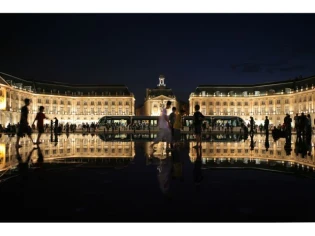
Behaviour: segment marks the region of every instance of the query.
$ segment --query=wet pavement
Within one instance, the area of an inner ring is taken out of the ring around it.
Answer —
[[[159,143],[153,151],[149,146],[154,135],[88,135],[76,134],[53,136],[44,133],[42,143],[38,146],[31,144],[27,138],[21,139],[23,147],[16,151],[15,146],[16,137],[2,136],[0,140],[0,194],[1,206],[0,221],[29,222],[76,222],[80,221],[115,222],[145,222],[149,221],[168,222],[282,222],[315,221],[314,207],[315,187],[315,169],[313,139],[310,146],[296,139],[294,134],[290,141],[281,138],[276,141],[270,136],[267,140],[265,135],[257,134],[245,140],[237,134],[225,134],[206,135],[200,149],[192,148],[196,145],[192,135],[185,135],[180,146],[170,151],[166,151],[165,143]]]

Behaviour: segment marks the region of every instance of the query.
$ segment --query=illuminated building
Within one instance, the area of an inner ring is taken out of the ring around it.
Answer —
[[[189,100],[190,114],[193,114],[195,105],[200,104],[200,111],[205,115],[233,115],[241,117],[246,121],[249,121],[249,117],[252,116],[257,124],[263,123],[265,116],[269,116],[270,124],[282,124],[285,116],[288,112],[293,120],[296,113],[301,113],[303,112],[312,116],[314,112],[315,91],[314,87],[315,81],[315,76],[307,78],[298,78],[291,80],[269,83],[249,85],[201,85],[196,88],[195,92],[191,93]],[[294,122],[291,123],[294,127]]]
[[[178,110],[178,104],[175,96],[173,93],[172,89],[166,87],[165,81],[165,77],[161,74],[159,78],[159,83],[156,88],[152,89],[147,88],[146,91],[146,95],[144,103],[144,110],[143,115],[148,116],[159,116],[161,112],[161,108],[166,107],[167,100],[172,102],[171,108],[175,106]],[[171,113],[171,109],[167,111],[169,115]]]
[[[52,120],[55,116],[62,123],[82,124],[82,122],[96,122],[102,117],[106,115],[111,116],[135,115],[135,100],[134,96],[125,85],[86,85],[66,84],[57,82],[34,81],[21,79],[4,73],[0,73],[0,107],[1,111],[0,120],[0,124],[5,125],[9,123],[14,124],[18,123],[20,118],[20,110],[24,103],[24,99],[28,97],[32,101],[29,107],[29,122],[33,121],[38,110],[39,106],[44,106],[46,115]],[[50,123],[46,119],[45,123]]]

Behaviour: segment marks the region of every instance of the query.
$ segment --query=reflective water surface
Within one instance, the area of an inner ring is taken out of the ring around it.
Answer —
[[[22,148],[15,149],[16,137],[0,136],[0,189],[3,208],[2,221],[214,221],[315,221],[313,206],[315,171],[313,140],[307,143],[293,135],[288,139],[281,138],[275,141],[271,135],[267,136],[258,134],[244,138],[238,134],[216,134],[204,136],[201,148],[194,148],[195,142],[193,135],[182,135],[182,142],[171,150],[167,152],[166,143],[158,143],[153,150],[149,147],[156,134],[116,134],[108,135],[100,134],[90,135],[74,134],[57,136],[48,133],[42,135],[42,144],[34,145],[26,138],[21,139]],[[34,216],[29,212],[35,212]]]

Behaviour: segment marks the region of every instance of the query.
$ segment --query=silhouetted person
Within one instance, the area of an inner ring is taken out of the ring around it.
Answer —
[[[299,130],[299,117],[297,113],[296,114],[294,117],[294,124],[295,130],[298,134]]]
[[[172,107],[172,111],[170,115],[169,116],[169,123],[171,131],[172,139],[172,143],[173,145],[174,135],[174,125],[176,118],[176,107]]]
[[[59,123],[58,125],[58,120],[55,116],[54,120],[55,118],[54,127],[54,132],[57,133],[58,131]]]
[[[253,117],[250,117],[250,133],[253,134],[254,132],[254,122],[255,124]]]
[[[196,139],[196,146],[193,147],[195,148],[201,148],[201,144],[202,130],[202,121],[203,121],[205,117],[204,116],[200,111],[200,107],[197,103],[197,105],[195,105],[195,111],[193,117],[194,123],[194,127]]]
[[[53,127],[54,129],[53,124],[53,120],[51,120],[51,124],[50,127],[52,133],[53,131]]]
[[[42,106],[40,106],[39,111],[36,116],[33,122],[33,126],[35,122],[37,119],[37,125],[38,135],[37,139],[36,144],[40,144],[40,138],[42,134],[42,132],[43,134],[45,130],[44,127],[44,119],[48,119],[45,114],[43,113],[44,111],[44,107]]]
[[[302,112],[301,116],[298,118],[300,118],[299,121],[299,125],[302,138],[305,139],[306,133],[307,118],[306,117],[304,113]]]
[[[264,124],[264,128],[267,136],[268,134],[269,136],[269,120],[267,115],[265,118]]]
[[[284,118],[285,130],[285,136],[290,136],[291,134],[291,127],[292,119],[289,114],[286,114],[286,117]]]
[[[312,135],[312,127],[311,122],[312,124],[310,114],[307,114],[306,119],[306,124],[305,128],[306,134],[306,141],[308,145],[311,141]]]
[[[28,107],[30,104],[30,99],[27,98],[23,100],[25,104],[21,109],[21,114],[18,131],[17,135],[17,139],[16,146],[18,148],[22,147],[19,143],[21,137],[24,137],[24,134],[28,134],[27,135],[33,144],[34,143],[31,136],[31,129],[28,122],[28,117],[29,111]]]

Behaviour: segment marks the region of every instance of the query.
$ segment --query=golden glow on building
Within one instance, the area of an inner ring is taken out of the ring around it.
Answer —
[[[295,115],[297,113],[301,114],[303,112],[312,116],[314,113],[315,89],[313,85],[315,82],[315,76],[307,78],[301,78],[293,80],[255,85],[234,85],[228,86],[204,85],[197,87],[195,92],[191,93],[189,98],[190,114],[193,114],[195,105],[200,104],[200,111],[205,115],[209,115],[238,116],[248,122],[251,115],[258,125],[264,122],[265,116],[269,116],[270,124],[282,124],[286,114],[290,114],[292,119]],[[294,122],[292,124],[294,127]]]
[[[122,116],[126,115],[135,116],[135,100],[134,95],[130,92],[126,86],[120,85],[108,85],[104,86],[100,85],[69,85],[56,82],[34,82],[21,79],[4,73],[0,73],[0,85],[4,95],[4,102],[0,103],[4,110],[0,116],[0,124],[7,126],[8,123],[17,124],[20,118],[20,110],[24,103],[24,99],[28,97],[32,101],[29,107],[29,123],[32,123],[38,111],[39,106],[44,106],[46,115],[50,119],[58,118],[60,124],[64,124],[68,122],[75,124],[81,124],[87,122],[97,122],[102,116]],[[44,122],[49,124],[49,119]]]
[[[166,107],[166,105],[167,101],[171,101],[172,103],[171,107],[172,107],[176,106],[178,110],[178,104],[175,96],[172,91],[172,89],[166,87],[166,84],[164,83],[165,79],[164,75],[160,75],[159,79],[159,83],[156,88],[152,89],[146,89],[146,95],[144,105],[144,114],[142,115],[149,116],[160,116],[162,108]],[[171,108],[170,109],[167,110],[168,115],[172,112]]]
[[[6,150],[5,143],[0,143],[0,170],[4,168],[6,165]]]
[[[5,87],[4,87],[0,85],[0,110],[5,110],[6,108],[6,91]]]

